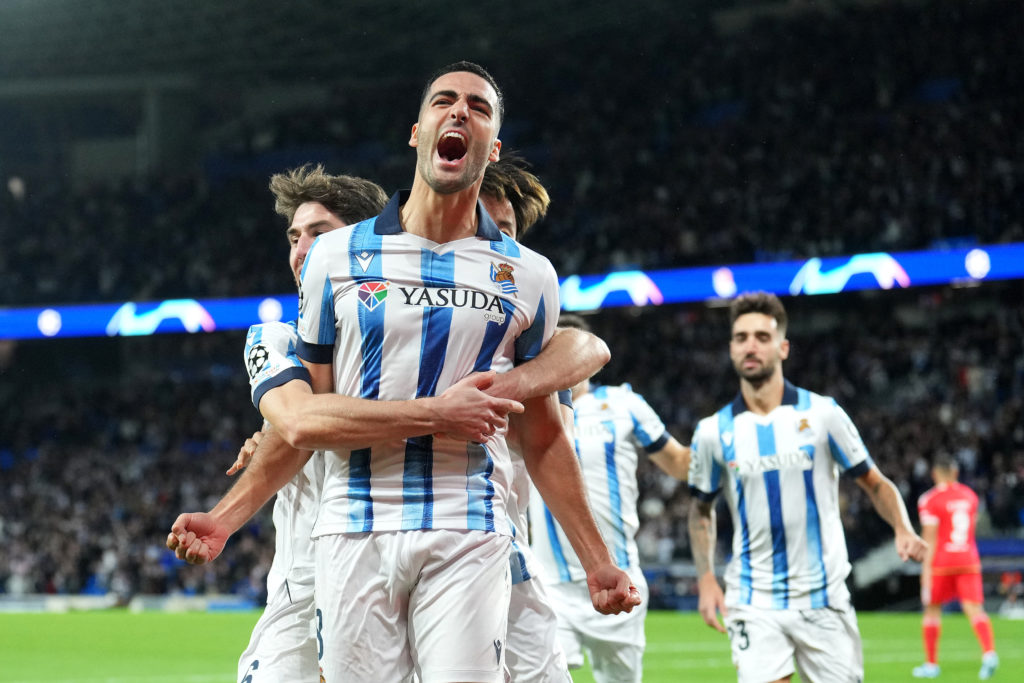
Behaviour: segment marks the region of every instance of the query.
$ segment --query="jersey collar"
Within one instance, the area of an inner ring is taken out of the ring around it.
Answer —
[[[796,387],[787,380],[784,380],[784,390],[781,405],[797,405],[798,401],[798,391]],[[733,415],[736,416],[748,410],[748,408],[744,400],[741,392],[736,396],[731,404]]]
[[[378,235],[397,235],[403,232],[400,221],[399,214],[400,207],[409,199],[410,190],[400,190],[393,195],[375,222],[373,231]],[[494,222],[478,200],[477,205],[477,218],[478,228],[475,236],[492,241],[501,241],[503,234]]]

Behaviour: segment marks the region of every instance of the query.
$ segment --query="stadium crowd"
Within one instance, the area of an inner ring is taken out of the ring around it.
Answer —
[[[1024,123],[1022,17],[1014,1],[856,7],[758,20],[741,34],[713,30],[702,21],[623,28],[560,53],[530,55],[504,78],[510,115],[502,130],[506,148],[523,151],[553,196],[546,227],[528,241],[551,258],[560,274],[587,273],[628,266],[649,268],[919,249],[948,243],[1024,241],[1024,141],[1015,133]],[[0,191],[0,225],[6,247],[0,254],[0,304],[259,294],[291,288],[272,247],[279,232],[265,189],[269,159],[331,160],[345,172],[368,176],[390,189],[409,185],[404,128],[378,113],[376,101],[403,97],[393,90],[370,97],[356,97],[246,125],[209,155],[203,176],[163,178],[72,192],[55,179],[21,179],[27,191]],[[260,245],[238,258],[233,239]],[[140,257],[160,268],[132,268]]]
[[[925,248],[944,244],[1024,241],[1024,87],[1024,17],[1013,2],[941,3],[838,9],[832,14],[758,20],[740,34],[713,30],[703,23],[585,42],[571,53],[539,55],[517,68],[532,78],[508,79],[507,146],[523,151],[553,195],[552,212],[526,243],[549,256],[563,275],[630,266],[648,268]],[[177,512],[208,508],[231,483],[223,473],[259,420],[248,399],[239,333],[135,339],[27,342],[0,348],[0,593],[98,593],[237,592],[259,599],[274,544],[268,506],[211,566],[195,567],[176,561],[162,543]],[[27,178],[0,190],[0,305],[252,295],[290,291],[282,227],[274,215],[263,175],[213,172],[230,157],[243,166],[278,146],[318,144],[330,158],[355,160],[340,171],[364,174],[394,188],[408,183],[392,161],[406,156],[392,121],[365,115],[355,100],[351,110],[317,113],[326,135],[291,117],[267,122],[274,134],[212,154],[207,174],[96,186],[77,191]],[[873,456],[912,504],[929,485],[927,460],[940,450],[956,454],[966,481],[983,497],[983,533],[1021,535],[1024,528],[1024,286],[1017,282],[962,289],[942,288],[787,300],[798,359],[786,372],[800,386],[835,397],[859,427]],[[614,355],[598,381],[631,383],[665,419],[671,433],[687,443],[697,420],[731,399],[736,386],[725,352],[727,320],[721,307],[689,306],[604,311],[589,318]],[[686,489],[647,466],[641,470],[641,553],[651,565],[688,559]],[[855,559],[888,534],[858,488],[843,486],[847,539]],[[339,118],[367,123],[358,130],[383,142],[368,147]]]

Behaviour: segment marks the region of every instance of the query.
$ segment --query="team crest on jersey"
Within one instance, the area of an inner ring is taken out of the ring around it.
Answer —
[[[360,285],[358,292],[358,297],[361,303],[370,311],[374,310],[387,298],[389,283],[386,281],[374,281],[372,282],[365,282]]]
[[[798,423],[797,430],[801,433],[805,431],[811,429],[809,422],[807,418],[801,418]]]
[[[518,292],[515,282],[513,265],[506,263],[496,264],[492,262],[490,268],[490,279],[497,284],[498,284],[504,294],[513,295]]]

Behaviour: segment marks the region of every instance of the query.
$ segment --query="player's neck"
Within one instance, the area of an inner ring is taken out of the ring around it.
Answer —
[[[777,372],[762,382],[755,383],[745,379],[741,379],[741,393],[748,409],[755,414],[766,415],[782,404],[785,384],[781,372]]]
[[[459,192],[450,194],[441,194],[434,191],[417,175],[408,199],[400,210],[400,219],[403,230],[438,243],[443,243],[473,236],[477,231],[477,201],[479,193],[479,182]]]

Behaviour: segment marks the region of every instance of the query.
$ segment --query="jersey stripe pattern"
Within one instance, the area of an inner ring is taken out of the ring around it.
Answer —
[[[869,470],[873,463],[854,424],[834,400],[785,383],[782,404],[768,415],[762,417],[748,410],[741,395],[714,415],[699,421],[693,440],[689,481],[692,494],[710,502],[723,490],[734,522],[732,557],[725,573],[727,605],[740,604],[772,609],[843,608],[850,603],[845,581],[850,569],[838,504],[838,475],[857,477]]]
[[[639,556],[635,538],[639,523],[637,511],[638,491],[636,472],[640,455],[660,451],[669,439],[664,424],[648,403],[627,384],[619,386],[600,386],[574,399],[574,419],[575,445],[593,514],[617,566],[623,569],[639,566]],[[566,536],[537,492],[533,491],[530,498],[531,544],[548,582],[564,582],[585,579],[586,575]]]
[[[537,355],[554,331],[559,307],[557,276],[547,259],[504,236],[479,206],[477,235],[441,245],[401,230],[398,211],[408,195],[404,191],[394,196],[380,216],[321,236],[312,247],[303,265],[297,355],[312,363],[332,363],[336,392],[368,399],[401,400],[437,395],[473,371],[504,371]],[[347,452],[328,452],[324,496],[315,534],[424,529],[466,529],[512,533],[505,509],[512,469],[503,434],[480,444],[426,435]]]
[[[312,591],[315,563],[311,535],[319,504],[323,477],[323,453],[317,451],[302,469],[278,493],[275,499],[272,518],[276,530],[275,555],[267,577],[268,595],[274,595],[286,580],[293,596],[297,598],[296,591]],[[261,397],[268,391],[293,380],[310,381],[309,374],[295,354],[296,343],[298,338],[295,321],[287,323],[278,322],[264,323],[250,327],[246,339],[244,358],[250,382],[251,397],[258,410]]]

